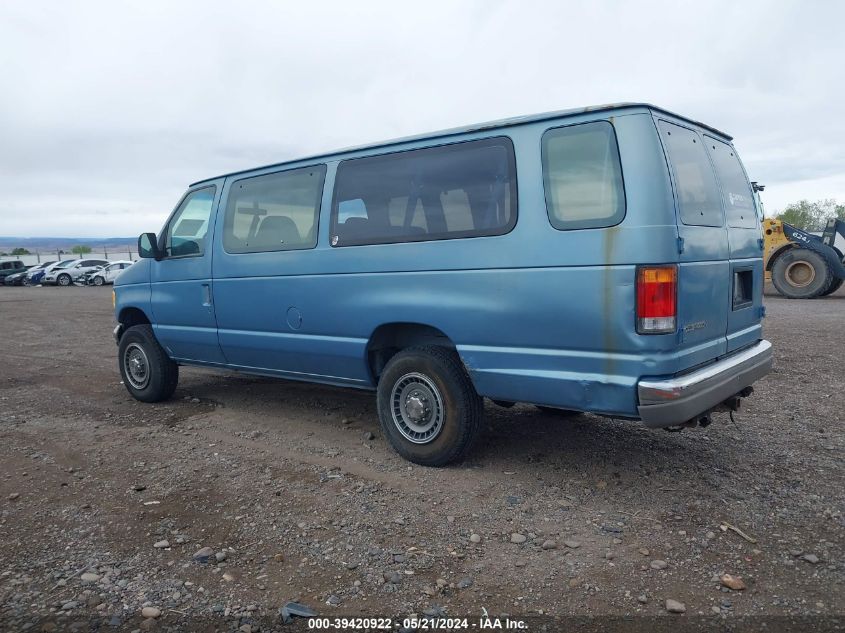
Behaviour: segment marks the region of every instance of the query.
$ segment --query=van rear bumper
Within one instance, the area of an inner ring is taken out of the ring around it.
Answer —
[[[684,375],[662,380],[641,379],[637,384],[638,398],[638,412],[646,427],[657,428],[682,424],[712,409],[750,385],[770,372],[773,361],[771,342],[762,340],[751,347],[735,353],[712,364]]]

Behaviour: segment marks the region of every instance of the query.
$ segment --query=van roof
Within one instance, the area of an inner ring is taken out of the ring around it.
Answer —
[[[561,118],[589,113],[631,109],[645,109],[669,115],[700,127],[731,141],[732,137],[716,128],[649,103],[639,102],[623,102],[619,103],[599,105],[512,117],[508,118],[393,139],[295,158],[277,163],[231,172],[210,178],[206,178],[192,183],[191,187],[208,181],[267,168],[302,162],[307,160],[322,159],[365,150],[385,147],[432,138],[451,136],[470,133],[491,129],[503,128],[540,121]]]

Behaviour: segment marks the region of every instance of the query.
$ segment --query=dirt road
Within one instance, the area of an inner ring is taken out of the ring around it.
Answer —
[[[278,607],[295,600],[328,617],[432,615],[475,618],[483,612],[523,617],[537,630],[563,616],[662,616],[634,621],[678,627],[682,621],[715,622],[806,617],[842,623],[845,592],[843,558],[845,368],[842,359],[845,293],[815,301],[790,301],[767,295],[766,336],[775,344],[776,369],[746,402],[734,426],[722,413],[709,428],[673,434],[586,415],[571,420],[557,419],[526,405],[506,410],[487,402],[488,431],[468,462],[456,467],[428,470],[397,458],[380,435],[371,393],[185,368],[173,400],[147,406],[130,399],[117,373],[109,288],[0,288],[3,330],[0,375],[0,630],[90,630],[92,621],[112,631],[191,626],[225,630],[291,629],[278,623]],[[744,590],[728,589],[720,578],[726,573],[742,579]],[[681,602],[686,613],[668,614],[667,600]],[[203,547],[211,548],[205,563],[193,558]]]

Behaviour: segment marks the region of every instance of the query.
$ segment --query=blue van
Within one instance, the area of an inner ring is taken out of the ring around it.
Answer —
[[[584,412],[634,420],[653,428],[707,425],[712,411],[734,409],[772,365],[771,344],[761,338],[763,272],[761,226],[751,187],[729,136],[711,127],[647,104],[619,104],[515,118],[360,147],[211,178],[191,185],[158,236],[148,232],[138,238],[141,261],[124,272],[114,285],[119,367],[127,390],[140,401],[157,402],[173,395],[180,365],[195,365],[376,391],[381,428],[397,452],[413,462],[436,467],[462,458],[480,433],[485,397],[504,407],[521,401],[564,416]]]

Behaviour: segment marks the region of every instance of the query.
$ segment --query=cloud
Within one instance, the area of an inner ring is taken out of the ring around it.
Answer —
[[[159,228],[188,183],[214,175],[345,146],[509,116],[616,101],[650,101],[730,132],[752,178],[766,183],[767,209],[778,209],[796,198],[845,198],[842,104],[845,96],[845,46],[836,30],[845,18],[845,4],[818,3],[810,10],[800,2],[626,3],[604,0],[580,4],[535,1],[394,3],[158,2],[4,3],[0,9],[0,73],[4,87],[0,107],[0,235],[128,235]]]

